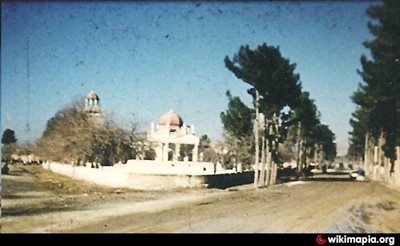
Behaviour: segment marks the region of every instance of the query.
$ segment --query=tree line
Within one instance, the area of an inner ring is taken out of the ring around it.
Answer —
[[[362,80],[357,89],[353,94],[351,98],[356,105],[356,109],[352,115],[350,122],[352,128],[348,155],[357,160],[366,163],[371,163],[383,165],[386,160],[390,163],[389,170],[393,173],[396,157],[396,146],[400,146],[400,5],[399,1],[391,0],[385,0],[379,5],[375,5],[368,8],[367,13],[371,20],[368,23],[368,27],[374,38],[364,42],[364,46],[370,51],[370,56],[362,55],[360,59],[361,68],[358,72]]]
[[[297,162],[297,171],[299,175],[303,175],[304,171],[313,160],[321,164],[328,160],[333,160],[336,155],[335,135],[327,125],[321,123],[320,116],[314,101],[310,96],[309,92],[302,90],[300,75],[295,72],[296,64],[281,55],[280,48],[263,43],[252,50],[248,45],[242,45],[237,53],[230,59],[227,55],[224,60],[225,67],[239,79],[249,85],[247,92],[253,99],[253,108],[250,108],[242,102],[240,98],[227,91],[228,109],[220,115],[224,129],[224,134],[230,157],[230,163],[239,163],[248,168],[254,163],[256,172],[255,183],[262,186],[274,182],[277,170],[277,165],[282,164],[285,160],[295,158]],[[78,165],[88,162],[104,165],[112,165],[119,161],[124,162],[129,159],[138,156],[142,158],[151,158],[154,154],[146,143],[144,137],[136,132],[136,125],[132,124],[131,129],[124,129],[116,125],[112,120],[105,118],[102,124],[96,124],[91,115],[84,112],[82,103],[79,101],[66,108],[59,111],[47,123],[46,128],[41,137],[36,141],[33,152],[44,159],[63,161],[72,161]],[[215,151],[211,150],[209,140],[206,136],[200,141],[209,155],[205,156],[205,160],[214,160],[218,159]]]
[[[303,175],[305,170],[312,160],[321,164],[328,160],[333,160],[336,155],[335,135],[328,127],[320,122],[320,115],[314,102],[307,91],[302,91],[299,74],[294,72],[296,65],[282,56],[278,47],[270,46],[265,43],[253,50],[247,45],[241,46],[238,53],[231,59],[225,56],[225,66],[239,78],[251,87],[246,91],[253,99],[254,109],[250,108],[242,102],[240,98],[233,96],[227,91],[228,109],[220,114],[224,130],[224,134],[229,153],[221,158],[211,146],[209,138],[205,135],[201,139],[199,148],[204,154],[203,161],[223,161],[222,165],[228,168],[239,163],[245,168],[251,168],[251,164],[255,163],[256,176],[256,184],[261,186],[274,183],[278,165],[293,158],[297,159],[297,171],[299,175]],[[150,144],[145,141],[145,136],[137,132],[136,123],[131,123],[130,129],[124,129],[104,115],[100,118],[88,113],[83,110],[83,99],[74,102],[69,106],[57,112],[47,123],[45,130],[40,138],[36,140],[32,152],[44,160],[50,160],[73,163],[79,165],[89,162],[94,166],[101,165],[112,165],[120,161],[124,163],[130,158],[153,159],[154,155]]]
[[[221,119],[224,126],[224,133],[226,141],[236,160],[248,165],[254,163],[256,187],[269,185],[275,183],[277,165],[282,163],[283,152],[296,152],[294,155],[297,161],[297,175],[304,175],[307,168],[313,158],[319,163],[323,163],[327,160],[333,160],[336,155],[335,135],[327,125],[321,123],[319,113],[313,99],[311,99],[308,91],[302,91],[300,75],[294,72],[297,65],[281,55],[280,48],[264,43],[252,49],[247,45],[242,45],[237,53],[231,58],[225,57],[225,66],[239,79],[251,87],[246,91],[253,99],[253,109],[245,105],[239,97],[233,97],[229,91],[227,92],[228,102],[228,109],[221,113]]]

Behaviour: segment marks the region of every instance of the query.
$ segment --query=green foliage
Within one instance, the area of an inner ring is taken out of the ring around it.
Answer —
[[[6,129],[3,133],[1,141],[1,143],[6,145],[8,144],[12,144],[17,142],[17,140],[15,136],[15,132],[14,131],[10,129]]]
[[[15,153],[17,149],[17,148],[16,144],[17,140],[15,136],[15,132],[14,131],[10,129],[6,129],[3,133],[1,141],[3,145],[1,148],[1,157],[2,161],[9,162],[11,161],[11,155]]]
[[[270,119],[275,115],[279,117],[281,126],[274,136],[266,136],[269,138],[277,139],[282,142],[286,138],[287,128],[286,124],[288,123],[290,112],[287,114],[280,113],[285,106],[292,108],[298,104],[298,100],[301,90],[301,85],[299,80],[300,76],[294,72],[296,65],[281,55],[279,47],[269,46],[265,43],[261,44],[253,50],[246,45],[240,47],[238,53],[235,54],[231,60],[227,55],[224,61],[227,68],[234,73],[237,78],[252,86],[247,92],[252,95],[255,101],[256,90],[260,95],[258,111],[265,115],[266,119]],[[227,133],[235,131],[232,129],[228,129]],[[242,133],[241,136],[249,136]],[[241,135],[237,133],[233,136]]]
[[[313,138],[310,140],[316,145],[320,145],[325,156],[325,159],[333,161],[336,156],[337,152],[336,151],[335,134],[331,131],[327,125],[322,124],[318,124],[314,129],[313,134]]]
[[[360,60],[362,66],[362,70],[358,71],[364,82],[359,85],[359,89],[353,94],[352,98],[353,102],[359,106],[351,122],[353,128],[350,149],[355,154],[362,155],[360,146],[364,141],[365,133],[370,133],[376,140],[380,133],[384,132],[385,144],[383,148],[386,156],[393,160],[394,154],[395,146],[400,144],[400,37],[400,2],[393,0],[384,0],[383,4],[371,7],[367,10],[367,14],[372,18],[373,22],[368,22],[369,31],[376,37],[372,40],[364,42],[365,47],[371,50],[372,60],[363,55]]]
[[[228,98],[228,108],[225,112],[221,112],[221,115],[220,115],[225,132],[230,135],[237,138],[247,137],[253,134],[253,128],[252,117],[253,113],[251,109],[242,102],[239,97],[233,97],[228,90],[226,94]]]
[[[310,98],[310,96],[309,92],[305,91],[306,92],[302,92],[299,98],[299,103],[295,109],[294,112],[292,119],[293,122],[301,122],[302,132],[303,135],[307,137],[311,135],[312,134],[312,130],[320,123],[319,119],[320,115],[315,104],[313,99]]]
[[[225,141],[226,147],[229,151],[229,155],[224,155],[223,162],[223,166],[228,167],[233,164],[229,161],[235,161],[242,162],[245,168],[250,164],[251,156],[251,151],[253,143],[253,123],[252,121],[253,111],[242,102],[239,97],[232,97],[229,91],[227,91],[228,103],[228,109],[224,112],[221,113],[221,118],[224,130]]]
[[[326,160],[333,160],[336,156],[336,151],[335,134],[331,131],[327,125],[321,124],[320,119],[320,114],[318,111],[313,99],[310,98],[310,93],[305,91],[301,93],[298,104],[290,118],[289,137],[286,145],[292,147],[294,146],[297,140],[298,128],[300,125],[300,136],[304,151],[310,157],[314,156],[316,151],[320,149],[315,146],[320,146],[324,154]]]
[[[236,77],[242,80],[252,86],[260,92],[261,99],[263,106],[260,107],[261,111],[269,118],[274,113],[279,114],[282,108],[287,105],[291,107],[295,106],[301,90],[301,85],[299,80],[300,76],[294,73],[296,65],[282,56],[278,47],[269,46],[265,43],[256,48],[255,50],[251,50],[248,45],[242,46],[239,49],[238,53],[234,55],[232,60],[225,56],[225,64],[228,69],[234,73]]]
[[[272,131],[266,130],[262,133],[267,139],[275,161],[277,161],[277,157],[279,143],[284,142],[289,132],[291,137],[286,143],[292,143],[285,146],[289,147],[292,146],[297,138],[297,123],[301,121],[301,137],[306,148],[318,144],[321,146],[327,158],[331,159],[336,156],[336,145],[334,142],[334,133],[326,126],[320,124],[319,118],[319,114],[313,100],[310,99],[308,92],[301,92],[300,76],[294,72],[296,65],[281,55],[279,47],[269,46],[265,43],[252,50],[246,45],[240,47],[238,53],[234,55],[232,59],[226,56],[224,61],[227,68],[234,73],[237,78],[252,86],[248,91],[255,101],[256,92],[259,92],[260,97],[258,110],[265,115],[267,125],[272,124]],[[240,141],[239,136],[250,136],[250,120],[244,121],[239,112],[244,111],[243,107],[239,98],[233,98],[228,92],[229,103],[227,113],[221,113],[221,118],[223,122],[225,131],[229,136],[230,145],[237,146]],[[285,113],[281,112],[286,105],[290,109]],[[249,124],[248,128],[244,127]]]
[[[365,140],[365,136],[367,132],[367,125],[368,115],[364,108],[358,107],[354,113],[352,113],[352,117],[350,120],[350,124],[353,130],[349,132],[350,136],[350,143],[348,152],[348,156],[353,157],[357,159],[364,156],[364,152]]]

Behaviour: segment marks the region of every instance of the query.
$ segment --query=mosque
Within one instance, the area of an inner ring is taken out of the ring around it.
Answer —
[[[159,121],[156,125],[153,121],[150,125],[150,129],[146,133],[146,138],[155,151],[155,161],[159,162],[176,161],[185,161],[198,162],[199,152],[198,154],[199,139],[195,134],[195,130],[194,125],[187,125],[178,114],[171,109],[160,117]],[[85,99],[84,112],[88,113],[94,120],[95,123],[101,124],[104,120],[102,116],[102,110],[100,106],[100,98],[97,93],[92,90],[87,95]],[[181,150],[181,146],[186,146],[185,150],[190,149],[192,153],[188,154]]]
[[[198,162],[198,154],[199,138],[195,136],[195,132],[194,125],[189,126],[185,124],[180,116],[175,112],[171,108],[171,110],[167,112],[161,116],[158,124],[151,123],[150,129],[147,133],[147,140],[155,146],[155,150],[156,156],[155,160],[160,162],[165,161],[189,161],[189,156],[181,156],[181,145],[188,145],[192,147],[191,162]]]
[[[102,110],[100,106],[100,99],[98,95],[92,90],[87,95],[85,99],[84,110],[83,108],[84,112],[85,112],[91,116],[92,122],[93,122],[95,126],[99,126],[103,125],[105,120],[102,114]]]
[[[126,167],[130,166],[136,172],[167,174],[187,173],[188,174],[201,173],[214,174],[218,172],[232,172],[232,170],[227,170],[222,167],[221,163],[205,162],[203,160],[204,154],[199,152],[200,139],[196,135],[194,124],[187,124],[178,113],[171,109],[161,115],[158,122],[151,122],[147,131],[142,135],[145,140],[142,144],[146,146],[140,149],[143,151],[151,149],[155,155],[152,159],[144,160],[145,153],[139,153],[135,159],[127,160]],[[97,125],[104,122],[103,112],[100,106],[100,98],[98,94],[92,90],[86,95],[84,106],[84,111],[91,115]],[[115,166],[121,165],[116,163]]]
[[[219,162],[215,163],[202,161],[202,153],[199,154],[199,147],[200,139],[196,136],[194,125],[189,125],[185,123],[180,115],[171,109],[160,117],[158,123],[151,122],[146,134],[147,145],[154,149],[155,155],[154,160],[133,159],[128,160],[126,164],[117,163],[112,166],[104,166],[99,169],[87,168],[88,166],[67,165],[59,163],[48,162],[41,165],[45,168],[74,178],[81,179],[103,185],[118,187],[125,187],[139,189],[165,189],[181,187],[227,187],[231,185],[238,184],[249,183],[253,181],[253,171],[231,170],[224,169]],[[100,104],[100,97],[93,91],[87,94],[85,100],[84,111],[91,115],[95,121],[100,124],[104,121]]]

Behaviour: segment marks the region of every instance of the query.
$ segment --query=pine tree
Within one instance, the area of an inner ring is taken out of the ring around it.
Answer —
[[[269,46],[265,43],[252,50],[246,45],[240,47],[238,53],[234,55],[232,60],[226,56],[224,61],[227,68],[234,73],[235,76],[244,82],[252,86],[248,91],[253,97],[255,108],[255,129],[254,133],[255,137],[255,178],[254,182],[257,188],[258,184],[259,174],[258,176],[260,151],[259,150],[260,145],[259,141],[260,117],[259,112],[263,113],[268,122],[278,122],[275,117],[281,115],[280,112],[286,106],[292,107],[296,105],[301,91],[301,85],[299,79],[299,75],[294,72],[296,65],[281,55],[279,47]],[[262,134],[262,147],[268,148],[268,144],[263,143],[268,138],[276,138],[276,136],[268,136],[271,130],[264,128]],[[273,153],[273,145],[268,151],[262,150],[263,155],[267,152]],[[266,163],[263,161],[262,171]],[[266,159],[262,155],[262,160]]]
[[[352,123],[353,128],[350,148],[360,154],[360,147],[355,145],[365,142],[361,133],[369,133],[374,138],[376,143],[379,136],[383,136],[385,140],[383,150],[386,157],[390,158],[393,164],[395,156],[395,146],[400,145],[400,36],[400,2],[395,0],[384,0],[382,5],[373,6],[368,9],[367,13],[372,19],[368,24],[369,31],[376,37],[373,40],[364,42],[365,47],[371,50],[371,60],[364,55],[361,58],[362,69],[359,73],[363,80],[363,83],[359,85],[359,89],[353,94],[352,99],[359,107],[353,116]]]
[[[14,131],[10,129],[6,129],[3,133],[1,141],[1,143],[6,145],[16,143],[17,141],[16,136],[15,138],[15,133]]]

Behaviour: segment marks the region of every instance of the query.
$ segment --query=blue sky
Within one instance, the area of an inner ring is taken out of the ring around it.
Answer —
[[[146,130],[151,121],[157,122],[160,116],[171,108],[180,114],[186,123],[195,125],[198,135],[208,134],[213,140],[222,140],[222,126],[219,114],[228,107],[225,92],[229,89],[234,96],[240,96],[245,103],[251,106],[251,98],[246,92],[247,86],[225,68],[223,60],[227,54],[231,58],[241,45],[248,44],[253,48],[265,42],[269,45],[279,46],[283,56],[297,64],[296,72],[300,74],[304,91],[309,91],[321,114],[321,120],[335,132],[340,154],[346,151],[348,143],[349,119],[356,106],[349,100],[361,79],[355,71],[360,68],[359,57],[369,52],[362,46],[362,42],[372,38],[367,28],[368,16],[364,13],[368,6],[378,2],[333,2],[235,2],[118,2],[94,2],[62,2],[2,3],[1,78],[1,131],[7,128],[15,130],[19,142],[33,141],[41,135],[49,118],[76,98],[94,90],[99,94],[102,108],[121,124],[127,124],[134,114],[142,129]]]

